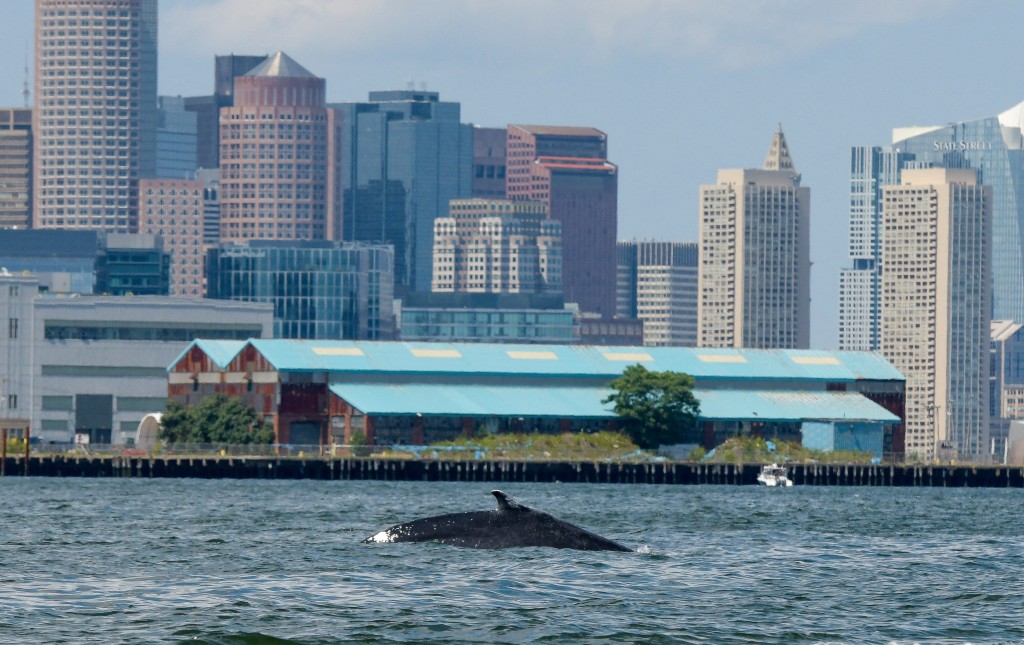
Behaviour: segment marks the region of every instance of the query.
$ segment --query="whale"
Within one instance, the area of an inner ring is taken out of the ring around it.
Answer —
[[[547,513],[525,506],[501,490],[492,490],[491,494],[497,499],[497,508],[493,510],[456,513],[427,517],[396,525],[366,538],[362,543],[426,542],[431,541],[454,546],[481,549],[498,549],[522,547],[546,547],[592,551],[609,551],[632,552],[633,549],[559,519]]]

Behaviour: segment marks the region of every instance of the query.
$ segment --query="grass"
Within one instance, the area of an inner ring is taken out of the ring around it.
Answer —
[[[415,455],[409,452],[389,451],[377,455],[382,457],[401,458],[432,456],[454,459],[538,460],[579,461],[645,461],[654,457],[653,453],[641,451],[626,434],[615,432],[603,431],[594,433],[528,434],[495,434],[460,438],[453,441],[436,443],[419,450]]]
[[[710,463],[768,463],[772,462],[803,463],[827,463],[870,464],[873,457],[871,452],[851,451],[823,451],[809,449],[796,442],[774,441],[775,451],[769,451],[766,439],[753,437],[736,437],[727,440],[716,448],[713,455],[708,459],[701,448],[691,454],[691,458],[703,460]]]

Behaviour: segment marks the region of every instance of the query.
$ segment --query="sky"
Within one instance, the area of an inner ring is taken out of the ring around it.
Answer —
[[[457,0],[159,0],[159,93],[184,96],[212,94],[214,55],[266,54],[281,50],[326,81],[329,102],[364,100],[371,90],[426,88],[462,105],[462,121],[494,128],[516,123],[597,127],[608,135],[609,159],[619,166],[619,239],[697,241],[699,186],[715,183],[718,168],[760,168],[776,128],[781,124],[803,184],[811,188],[812,348],[837,347],[838,275],[848,264],[849,157],[851,145],[887,145],[894,127],[938,124],[992,116],[1024,100],[1023,1],[1010,0]],[[21,106],[26,57],[32,63],[33,3],[28,0],[7,1],[0,33],[0,105]]]

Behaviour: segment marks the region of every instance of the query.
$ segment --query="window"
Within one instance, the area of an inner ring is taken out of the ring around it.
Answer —
[[[18,318],[9,318],[9,338],[13,339],[18,337]]]

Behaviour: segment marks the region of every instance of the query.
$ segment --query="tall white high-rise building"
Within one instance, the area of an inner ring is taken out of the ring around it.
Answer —
[[[988,451],[989,349],[990,329],[992,241],[992,188],[978,183],[975,169],[903,169],[899,185],[884,188],[881,229],[881,352],[906,378],[906,453],[927,459],[977,456]]]
[[[33,227],[38,228],[97,229],[133,233],[137,227],[138,178],[154,176],[157,120],[157,0],[35,0],[35,102],[33,130],[35,138]]]
[[[700,249],[698,320],[698,347],[808,348],[810,335],[810,277],[809,236],[810,188],[802,187],[781,128],[774,135],[763,169],[719,170],[717,184],[701,186]]]

